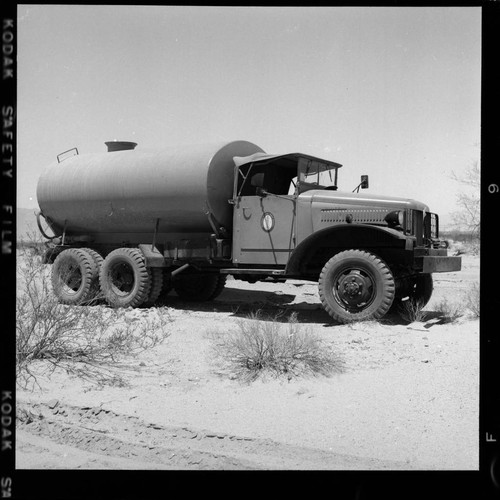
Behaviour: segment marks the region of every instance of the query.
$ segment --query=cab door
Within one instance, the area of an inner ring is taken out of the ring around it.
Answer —
[[[268,194],[264,196],[241,196],[236,198],[234,208],[233,233],[233,262],[240,264],[275,265],[286,265],[291,253],[295,249],[296,227],[296,195],[279,195]]]

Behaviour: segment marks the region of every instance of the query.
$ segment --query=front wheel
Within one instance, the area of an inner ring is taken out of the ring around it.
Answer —
[[[395,284],[393,276],[388,266],[377,256],[368,252],[359,250],[348,250],[339,253],[334,256],[326,263],[321,272],[318,285],[320,298],[324,308],[332,318],[341,323],[381,318],[387,313],[394,299],[395,291]]]
[[[425,307],[431,298],[433,291],[433,279],[431,274],[422,274],[411,277],[400,292],[397,288],[397,293],[391,308],[391,311],[400,312],[404,306],[405,302],[409,301],[421,308]]]

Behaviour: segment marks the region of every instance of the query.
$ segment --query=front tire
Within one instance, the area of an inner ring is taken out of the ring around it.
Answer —
[[[400,312],[406,301],[410,301],[422,308],[426,306],[432,296],[433,290],[433,281],[432,274],[422,274],[412,277],[409,285],[407,286],[402,294],[397,293],[390,311]]]
[[[318,285],[320,298],[324,308],[332,318],[341,323],[382,318],[388,311],[394,299],[395,291],[395,284],[393,276],[388,266],[377,256],[368,252],[359,250],[348,250],[339,253],[334,256],[326,263],[321,272]]]
[[[106,300],[111,307],[138,307],[148,299],[151,287],[151,278],[145,263],[144,255],[137,248],[120,248],[109,253],[102,264],[99,278],[102,292]]]

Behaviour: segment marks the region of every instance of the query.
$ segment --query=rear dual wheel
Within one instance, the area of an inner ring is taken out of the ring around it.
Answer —
[[[151,275],[146,266],[144,256],[140,250],[135,248],[120,248],[109,253],[102,264],[99,279],[102,293],[110,306],[115,307],[138,307],[148,300],[150,294],[152,281]]]
[[[164,291],[165,296],[172,285],[177,293],[185,301],[207,301],[215,299],[224,289],[227,276],[208,274],[196,274],[179,276],[173,279],[161,268],[147,268],[144,256],[140,250],[135,248],[120,248],[109,253],[105,259],[93,249],[66,249],[55,259],[52,271],[52,280],[54,291],[60,302],[66,304],[80,304],[93,300],[100,292],[111,307],[135,307],[153,305]]]
[[[163,268],[148,268],[148,272],[150,277],[151,282],[151,286],[148,297],[142,305],[146,307],[153,306],[162,293],[164,276],[163,278]]]
[[[214,299],[221,293],[225,286],[226,276],[222,275],[208,274],[194,274],[190,275],[182,275],[174,278],[173,285],[176,292],[181,299],[188,301],[209,301]]]
[[[53,291],[60,303],[70,305],[79,305],[90,301],[95,297],[99,287],[98,279],[99,275],[99,269],[94,257],[87,249],[73,248],[62,251],[53,262],[51,278]]]
[[[88,303],[102,293],[108,304],[114,307],[137,307],[141,305],[150,306],[155,303],[161,292],[163,284],[163,273],[161,268],[146,268],[144,256],[140,250],[132,248],[122,248],[112,251],[105,259],[95,250],[88,248],[65,249],[56,257],[52,270],[52,283],[54,292],[59,301],[64,304],[73,305]]]

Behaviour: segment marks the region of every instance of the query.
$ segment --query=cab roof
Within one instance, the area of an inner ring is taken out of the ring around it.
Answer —
[[[273,162],[279,159],[279,163],[285,164],[291,162],[295,163],[298,159],[302,158],[307,160],[316,161],[328,165],[333,168],[340,168],[342,165],[331,161],[316,157],[301,153],[292,153],[277,155],[272,155],[260,152],[259,152],[252,155],[243,157],[235,156],[233,160],[236,166],[240,167],[246,164],[253,163],[262,163]]]

